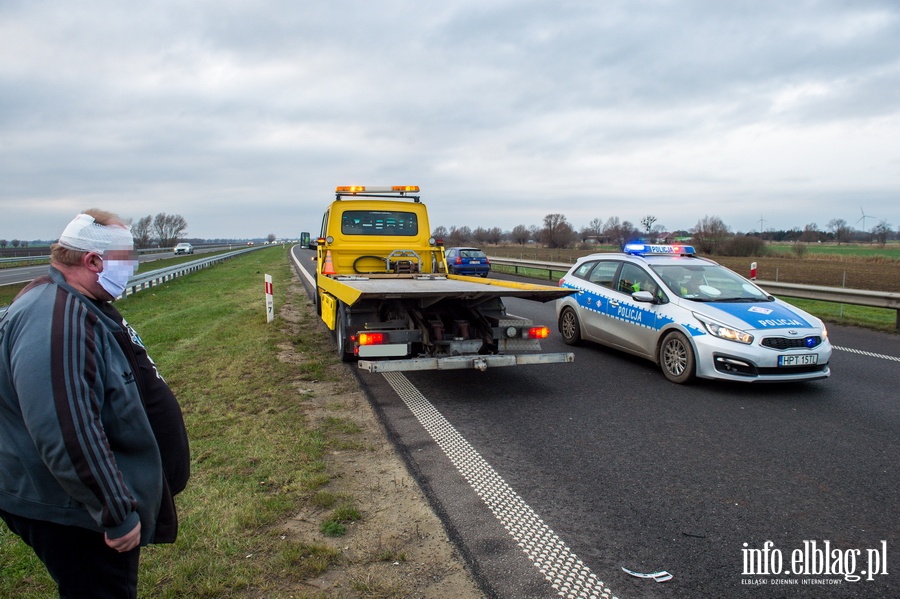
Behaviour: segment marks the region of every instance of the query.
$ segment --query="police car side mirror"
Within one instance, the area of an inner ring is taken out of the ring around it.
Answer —
[[[639,291],[632,294],[633,299],[639,302],[653,303],[655,300],[655,296],[648,291]]]

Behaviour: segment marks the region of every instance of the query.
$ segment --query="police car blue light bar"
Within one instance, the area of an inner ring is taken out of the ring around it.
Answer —
[[[666,245],[648,244],[637,242],[626,243],[623,251],[628,254],[641,256],[650,255],[671,255],[692,256],[696,254],[694,246],[677,244],[673,245]]]

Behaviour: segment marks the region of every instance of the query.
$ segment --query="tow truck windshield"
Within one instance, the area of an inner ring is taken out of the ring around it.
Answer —
[[[347,210],[341,215],[341,233],[347,235],[373,235],[396,236],[418,236],[418,222],[416,214],[411,212],[392,211]]]

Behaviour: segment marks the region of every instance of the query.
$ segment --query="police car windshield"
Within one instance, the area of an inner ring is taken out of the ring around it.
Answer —
[[[673,293],[682,298],[700,302],[750,302],[773,301],[766,293],[726,268],[712,264],[675,264],[671,265],[659,264],[650,266]]]

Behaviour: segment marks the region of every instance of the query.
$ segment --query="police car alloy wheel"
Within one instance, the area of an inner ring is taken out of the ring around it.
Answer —
[[[674,330],[665,337],[660,347],[659,361],[663,372],[667,379],[675,383],[682,384],[689,382],[694,378],[695,370],[695,361],[693,351],[689,342],[684,335]]]
[[[574,310],[566,306],[561,312],[558,325],[562,337],[564,342],[569,345],[579,345],[581,341],[580,323]]]

